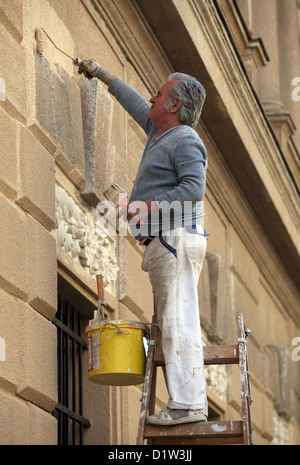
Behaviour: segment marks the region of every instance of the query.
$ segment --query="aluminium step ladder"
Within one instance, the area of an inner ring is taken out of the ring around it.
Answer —
[[[141,407],[137,439],[137,445],[144,445],[145,441],[151,445],[210,445],[233,444],[254,445],[251,412],[251,402],[246,338],[250,330],[244,330],[243,313],[237,312],[238,340],[237,345],[204,346],[204,365],[223,364],[238,364],[240,371],[241,403],[242,419],[238,421],[217,421],[199,422],[168,426],[151,425],[146,423],[147,414],[152,415],[155,411],[157,367],[164,366],[164,360],[162,350],[155,347],[155,341],[156,315],[153,316],[146,366],[144,383],[141,401]]]

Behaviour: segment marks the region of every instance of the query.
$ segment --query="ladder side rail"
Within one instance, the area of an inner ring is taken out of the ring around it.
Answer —
[[[154,315],[152,319],[152,326],[151,328],[150,339],[147,356],[144,381],[142,393],[141,406],[139,421],[137,439],[137,445],[144,445],[144,432],[147,413],[149,407],[150,399],[150,395],[152,382],[154,363],[154,355],[155,343],[154,336],[156,321],[156,315]]]
[[[246,357],[245,348],[246,342],[245,337],[243,317],[242,313],[238,311],[237,315],[238,325],[238,335],[239,357],[240,378],[241,398],[242,419],[243,427],[244,445],[250,445],[249,434],[249,417],[247,387],[248,382],[247,375]]]
[[[245,343],[244,351],[245,355],[246,366],[247,386],[247,409],[248,415],[249,435],[249,443],[254,446],[253,429],[252,419],[251,408],[251,404],[252,402],[250,388],[250,378],[248,362],[248,358],[247,343]],[[245,332],[245,338],[247,337],[246,330]]]
[[[150,388],[149,410],[149,415],[151,415],[155,413],[156,396],[156,392],[157,372],[157,367],[155,363],[153,363],[152,376]]]

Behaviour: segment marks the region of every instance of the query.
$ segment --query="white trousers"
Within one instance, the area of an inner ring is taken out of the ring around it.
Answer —
[[[203,409],[204,415],[208,413],[201,333],[200,319],[198,301],[198,282],[206,251],[206,239],[203,234],[203,228],[200,224],[195,231],[191,227],[179,228],[165,232],[150,243],[145,251],[143,256],[142,269],[148,273],[153,291],[157,314],[157,319],[161,341],[161,347],[164,355],[166,371],[166,379],[169,396],[168,407],[179,409]]]

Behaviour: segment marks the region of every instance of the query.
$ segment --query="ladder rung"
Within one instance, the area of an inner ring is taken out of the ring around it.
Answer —
[[[223,346],[220,345],[216,346],[203,346],[204,358],[204,365],[223,364],[239,364],[239,350],[237,345],[229,345]],[[161,349],[156,348],[154,354],[154,363],[158,366],[164,365],[164,359],[163,354]]]
[[[202,422],[169,426],[159,426],[146,424],[144,437],[147,439],[152,439],[154,444],[158,445],[159,443],[166,444],[176,444],[176,442],[182,444],[191,444],[192,440],[194,445],[204,443],[209,444],[239,444],[243,443],[243,421],[221,421],[215,422],[211,422]]]

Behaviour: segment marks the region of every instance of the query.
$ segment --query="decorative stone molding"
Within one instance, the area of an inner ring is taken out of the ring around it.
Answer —
[[[100,200],[103,192],[113,181],[113,168],[115,148],[111,141],[112,139],[112,130],[114,106],[114,102],[112,98],[99,80],[95,80],[81,79],[78,84],[81,94],[82,121],[84,142],[85,164],[85,183],[81,191],[81,196],[91,205],[96,207]],[[101,171],[101,176],[97,175]]]
[[[56,224],[52,233],[56,239],[58,246],[64,249],[74,260],[78,260],[84,269],[88,271],[91,275],[102,274],[105,286],[111,282],[116,280],[119,268],[117,264],[117,259],[114,253],[114,239],[106,232],[101,228],[100,215],[94,207],[84,211],[67,193],[63,188],[56,186],[56,207],[55,220]]]
[[[274,436],[273,440],[271,444],[274,445],[289,445],[290,441],[288,431],[288,425],[285,419],[277,414],[274,410],[273,414],[273,418]]]
[[[206,382],[207,386],[213,390],[219,397],[222,401],[227,402],[227,394],[229,383],[229,379],[227,371],[225,365],[212,365],[206,367]]]
[[[266,65],[269,60],[269,57],[264,44],[261,38],[253,38],[252,33],[242,12],[238,3],[234,0],[220,0],[219,3],[232,37],[236,46],[240,56],[243,61],[248,76],[253,83],[255,83],[258,70],[262,67]]]
[[[101,32],[106,38],[112,48],[116,47],[116,54],[121,61],[120,48],[124,57],[139,74],[149,90],[150,94],[154,94],[161,85],[163,80],[172,72],[173,68],[170,63],[155,35],[149,27],[145,27],[145,21],[142,13],[136,0],[131,0],[127,2],[100,0],[81,0]],[[154,70],[151,61],[154,55],[156,60],[156,65]],[[143,51],[147,48],[147,54]],[[139,36],[139,40],[135,39]]]

